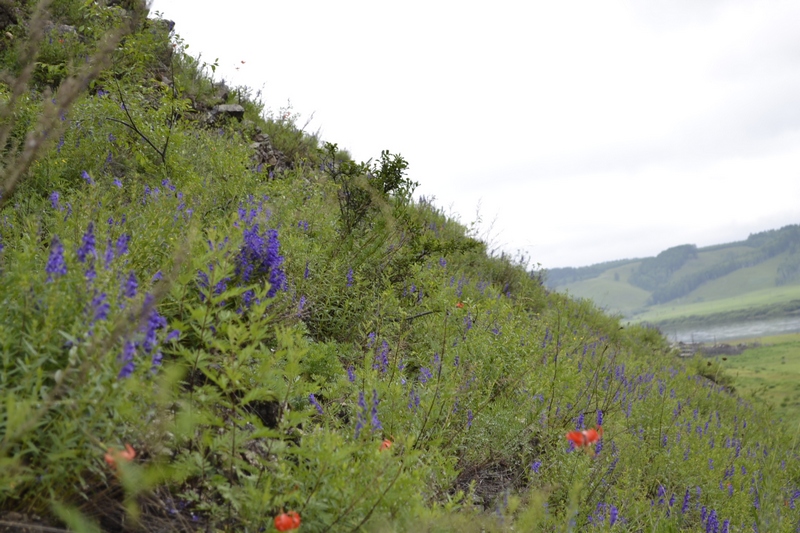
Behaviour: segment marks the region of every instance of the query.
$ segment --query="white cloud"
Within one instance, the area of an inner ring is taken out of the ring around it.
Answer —
[[[176,31],[207,58],[220,57],[221,72],[233,81],[264,89],[265,103],[276,109],[290,100],[305,117],[316,111],[312,128],[364,160],[388,149],[409,159],[411,177],[421,183],[420,193],[434,196],[468,223],[480,201],[485,223],[495,219],[496,242],[508,250],[524,249],[546,267],[575,266],[624,257],[652,255],[667,247],[689,242],[703,245],[745,238],[748,233],[800,221],[798,213],[800,157],[800,3],[751,0],[541,3],[501,1],[491,5],[449,1],[389,3],[353,0],[336,2],[302,0],[269,4],[255,0],[228,0],[222,12],[202,9],[189,0],[156,0],[153,7],[177,22]]]

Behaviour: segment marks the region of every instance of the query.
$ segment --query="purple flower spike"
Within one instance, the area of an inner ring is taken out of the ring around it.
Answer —
[[[130,271],[130,273],[124,285],[123,290],[123,295],[127,298],[134,298],[137,293],[138,283],[134,271]]]
[[[324,414],[323,408],[322,407],[318,402],[315,397],[316,396],[313,393],[309,394],[309,400],[310,402],[315,408],[319,414]]]
[[[103,320],[107,318],[110,310],[110,305],[107,299],[106,293],[100,293],[95,296],[91,302],[92,310],[92,324],[100,320]]]
[[[128,244],[131,238],[129,234],[122,234],[118,239],[116,245],[116,255],[120,256],[128,253]]]
[[[77,251],[78,260],[81,262],[85,262],[88,257],[95,256],[95,239],[93,222],[89,222],[87,229],[82,238],[82,245]]]
[[[106,249],[104,255],[104,265],[106,270],[108,270],[114,258],[114,249],[112,243],[110,239],[108,239],[106,245]]]
[[[373,431],[376,430],[383,430],[382,425],[378,417],[378,406],[379,402],[377,390],[373,388],[373,399],[371,413],[371,423]]]
[[[63,255],[64,251],[63,246],[57,236],[54,236],[50,247],[50,254],[46,268],[48,275],[47,282],[52,281],[53,276],[62,276],[67,274],[67,267]]]
[[[118,375],[118,379],[129,377],[133,372],[135,368],[134,361],[133,361],[136,348],[135,342],[127,341],[120,359],[123,365]]]

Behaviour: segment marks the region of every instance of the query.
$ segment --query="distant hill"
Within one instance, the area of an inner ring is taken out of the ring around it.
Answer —
[[[662,323],[678,320],[691,315],[709,322],[718,322],[764,316],[785,316],[800,312],[800,225],[789,225],[779,229],[752,234],[746,240],[700,248],[690,243],[666,249],[654,257],[618,260],[577,268],[559,268],[547,270],[544,283],[551,289],[592,300],[601,307],[635,321]]]

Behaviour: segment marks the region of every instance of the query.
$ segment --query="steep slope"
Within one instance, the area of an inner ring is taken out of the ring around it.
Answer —
[[[486,246],[432,203],[415,199],[403,157],[386,152],[359,164],[335,146],[305,134],[283,112],[274,117],[244,89],[235,92],[210,78],[163,21],[138,20],[130,10],[88,2],[61,0],[49,31],[38,35],[28,14],[7,31],[45,47],[67,25],[75,32],[79,56],[62,46],[38,65],[21,92],[2,84],[8,140],[4,169],[22,165],[18,185],[4,179],[0,213],[0,471],[0,521],[36,521],[73,530],[146,531],[266,531],[300,527],[302,531],[377,531],[732,530],[795,531],[800,473],[792,436],[764,409],[737,398],[720,368],[698,361],[685,367],[654,328],[625,326],[590,303],[552,293],[510,258],[487,256]],[[110,50],[91,84],[76,78],[103,35],[133,20],[131,33]],[[603,439],[576,450],[565,435],[602,425]],[[27,57],[11,46],[0,56],[5,66],[24,75]],[[71,105],[60,105],[61,79],[82,88]],[[53,115],[46,135],[37,133],[37,120]],[[48,89],[57,88],[55,109]]]

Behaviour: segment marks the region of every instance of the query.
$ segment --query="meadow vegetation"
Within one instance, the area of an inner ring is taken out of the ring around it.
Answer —
[[[301,522],[299,531],[796,531],[800,524],[800,472],[795,435],[760,406],[731,392],[721,366],[679,361],[657,329],[626,325],[587,302],[548,291],[523,262],[487,253],[485,243],[427,199],[414,197],[406,160],[388,150],[358,163],[344,151],[305,132],[289,109],[272,112],[248,88],[229,89],[213,79],[214,67],[191,56],[168,22],[142,16],[135,4],[55,0],[39,16],[41,3],[17,2],[18,20],[9,25],[0,63],[8,74],[1,86],[0,132],[5,140],[0,185],[0,521],[5,525],[30,521],[75,531],[275,531]],[[264,134],[290,164],[273,168],[253,160],[252,140]],[[603,425],[603,439],[577,451],[565,433]],[[203,117],[219,103],[242,103],[245,119]]]
[[[796,428],[800,426],[800,335],[796,334],[760,338],[754,345],[745,340],[742,344],[751,344],[741,354],[729,356],[723,360],[718,356],[714,359],[720,363],[736,388],[739,395],[755,403],[765,403],[773,412],[772,416],[785,420],[788,426]]]
[[[614,261],[578,268],[561,268],[548,271],[545,278],[549,288],[567,292],[576,297],[591,299],[610,312],[620,314],[633,322],[645,322],[661,327],[687,326],[695,327],[791,316],[797,312],[800,293],[800,226],[791,225],[780,229],[753,234],[743,241],[699,248],[693,245],[675,246],[651,258]]]

